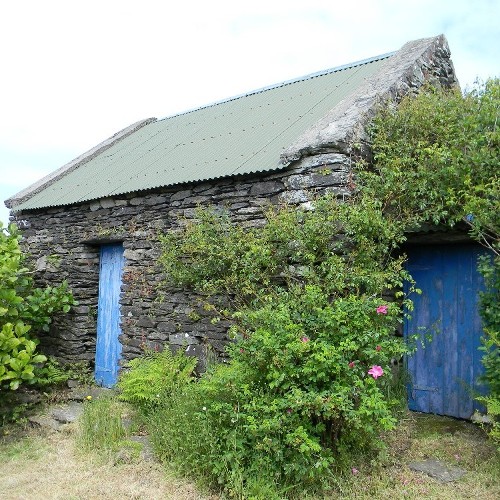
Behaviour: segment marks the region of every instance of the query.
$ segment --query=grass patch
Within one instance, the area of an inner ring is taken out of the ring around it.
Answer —
[[[92,401],[86,404],[81,424],[88,418],[85,429],[71,425],[66,431],[40,436],[31,431],[24,438],[14,432],[0,440],[0,496],[8,500],[48,498],[52,499],[115,498],[188,499],[219,498],[217,493],[205,496],[188,481],[172,477],[170,465],[134,460],[140,450],[137,442],[127,447],[127,429],[121,424],[122,416],[130,411],[127,405],[112,397]],[[465,421],[431,415],[407,413],[396,430],[383,436],[388,445],[385,454],[370,459],[355,458],[351,464],[356,471],[332,478],[332,488],[322,494],[303,494],[300,500],[353,499],[418,499],[422,498],[452,500],[471,498],[482,500],[495,500],[500,497],[500,456],[486,434],[480,427]],[[433,457],[449,465],[458,466],[467,472],[458,482],[443,484],[423,474],[409,470],[408,463]],[[272,478],[263,473],[255,474],[245,488],[251,491],[253,499],[296,498],[284,491],[278,498],[272,485]],[[89,453],[81,453],[83,435],[87,441]],[[232,498],[250,498],[235,490]],[[186,475],[188,471],[178,468],[176,473]],[[116,424],[119,416],[121,428]]]
[[[45,439],[40,436],[30,436],[28,435],[18,439],[7,437],[0,442],[0,457],[2,461],[15,460],[22,458],[22,459],[35,460],[42,458],[47,450],[47,445]]]
[[[85,452],[92,452],[103,453],[111,451],[116,451],[123,442],[127,435],[127,433],[122,421],[122,416],[125,411],[124,405],[118,401],[115,397],[101,397],[97,399],[85,402],[84,410],[79,422],[79,427],[77,435],[77,443],[79,448]]]
[[[396,430],[387,436],[388,449],[386,458],[379,462],[353,464],[355,471],[338,482],[337,488],[327,494],[324,498],[336,498],[368,499],[379,498],[408,499],[427,498],[449,500],[468,498],[492,500],[500,497],[500,456],[482,429],[469,422],[432,415],[409,413]],[[434,458],[452,466],[459,467],[467,472],[459,481],[443,484],[423,474],[411,471],[407,465],[413,461],[419,461]]]

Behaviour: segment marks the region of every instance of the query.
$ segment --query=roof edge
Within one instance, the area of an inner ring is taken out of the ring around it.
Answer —
[[[138,121],[121,130],[63,166],[39,180],[29,186],[3,202],[7,208],[12,209],[28,200],[30,198],[51,185],[64,176],[75,170],[75,169],[91,160],[123,139],[145,126],[158,120],[154,117]]]
[[[369,143],[366,128],[381,103],[392,102],[398,103],[404,95],[415,91],[426,82],[445,86],[458,85],[447,41],[444,35],[437,36],[408,42],[384,62],[377,72],[337,105],[320,120],[306,131],[281,154],[281,162],[286,165],[305,157],[320,153],[336,151],[349,154],[354,143],[360,145],[363,152],[369,152]]]
[[[159,119],[159,121],[167,120],[179,116],[191,113],[246,97],[296,83],[313,78],[323,76],[348,69],[386,59],[397,53],[395,52],[391,52],[364,59],[350,63],[322,70],[284,81],[275,83],[239,94],[230,97],[215,101],[171,115]]]

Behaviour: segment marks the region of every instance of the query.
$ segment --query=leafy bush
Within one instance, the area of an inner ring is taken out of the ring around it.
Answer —
[[[327,481],[332,467],[346,466],[354,449],[358,453],[380,448],[380,431],[393,428],[396,422],[391,411],[397,402],[389,396],[392,383],[391,358],[400,358],[407,348],[402,340],[393,334],[402,317],[401,303],[411,309],[411,303],[400,290],[404,280],[412,281],[403,268],[403,258],[390,255],[397,242],[402,240],[401,225],[385,221],[379,204],[366,199],[341,204],[328,196],[314,200],[314,211],[282,207],[268,210],[265,227],[257,229],[243,229],[223,214],[200,209],[197,223],[188,226],[182,236],[171,234],[165,237],[162,261],[172,279],[210,297],[217,315],[231,318],[234,324],[231,330],[237,342],[229,351],[230,363],[217,367],[169,403],[162,405],[153,419],[156,424],[153,434],[157,441],[160,455],[179,464],[186,462],[212,485],[222,484],[231,493],[247,494],[264,476],[270,478],[275,492],[318,488]],[[383,298],[386,290],[393,290],[400,303],[389,303]],[[230,297],[230,304],[216,301],[221,294]],[[198,465],[189,461],[197,456]]]
[[[19,321],[14,325],[11,323],[4,324],[0,334],[0,386],[8,384],[8,387],[12,390],[16,390],[22,382],[31,382],[35,380],[35,364],[46,361],[46,357],[39,354],[35,354],[36,346],[36,342],[26,337],[30,327]]]
[[[231,362],[217,367],[171,402],[161,407],[153,417],[155,424],[153,434],[160,454],[165,460],[192,468],[212,486],[250,494],[252,482],[267,477],[278,491],[308,489],[315,490],[328,483],[332,467],[339,469],[349,463],[353,453],[359,454],[382,447],[379,432],[393,428],[396,422],[390,408],[397,403],[387,398],[387,386],[391,384],[392,376],[389,364],[391,356],[400,356],[405,349],[403,343],[392,335],[393,319],[375,313],[380,302],[352,297],[329,305],[318,289],[307,289],[298,297],[287,296],[278,306],[270,305],[259,310],[251,320],[260,325],[248,337],[239,341],[231,350]],[[376,379],[368,372],[384,374]]]
[[[487,412],[491,420],[490,436],[500,449],[500,258],[497,254],[493,259],[486,256],[479,259],[479,269],[485,278],[486,291],[480,294],[480,308],[484,329],[484,335],[481,340],[482,344],[480,348],[483,352],[482,362],[485,370],[483,379],[487,383],[489,390],[488,396],[477,399],[486,405]]]
[[[33,383],[37,381],[36,365],[45,361],[45,356],[37,353],[36,348],[38,343],[37,335],[48,330],[52,315],[60,311],[65,312],[69,311],[70,306],[75,303],[65,281],[58,287],[34,288],[30,270],[22,265],[24,258],[19,246],[20,236],[15,225],[10,225],[8,230],[3,229],[0,222],[0,379],[0,392],[4,389],[15,390],[23,383]]]
[[[482,256],[479,261],[479,269],[484,278],[485,282],[486,291],[480,294],[480,310],[483,321],[485,335],[482,339],[482,345],[480,349],[484,352],[482,360],[485,368],[485,373],[484,378],[488,385],[492,396],[500,398],[500,291],[500,257],[491,258],[488,256]]]
[[[181,349],[174,355],[168,348],[161,352],[148,351],[142,356],[130,361],[121,373],[117,386],[120,392],[120,399],[133,404],[147,414],[181,387],[192,381],[197,358],[184,356]]]
[[[459,89],[446,90],[427,88],[415,98],[406,97],[397,108],[389,107],[381,109],[373,124],[372,131],[374,158],[374,166],[366,164],[359,177],[360,187],[364,194],[378,200],[383,204],[386,217],[397,218],[403,221],[407,227],[417,228],[423,223],[440,224],[455,226],[459,220],[471,228],[471,236],[490,248],[493,242],[499,243],[498,201],[500,192],[500,181],[498,175],[498,152],[500,145],[500,131],[498,125],[498,113],[500,97],[500,79],[492,79],[462,96]]]

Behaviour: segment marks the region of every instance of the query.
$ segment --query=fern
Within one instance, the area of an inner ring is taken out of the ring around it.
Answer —
[[[147,413],[170,398],[172,394],[193,380],[193,371],[198,359],[191,357],[187,357],[180,349],[174,356],[168,348],[161,352],[147,352],[143,356],[130,361],[127,365],[128,370],[122,372],[118,385],[121,400],[128,402]]]

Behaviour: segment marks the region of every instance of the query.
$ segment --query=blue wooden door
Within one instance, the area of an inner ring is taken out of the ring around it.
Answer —
[[[418,344],[417,353],[407,359],[407,366],[410,377],[408,400],[409,410],[446,415],[462,418],[470,418],[475,409],[481,409],[480,405],[473,399],[477,391],[483,393],[484,389],[477,379],[482,372],[480,344],[480,337],[482,333],[481,322],[478,310],[478,293],[483,287],[482,279],[476,268],[478,256],[483,252],[480,246],[465,244],[414,247],[408,253],[408,269],[423,294],[412,297],[415,305],[411,320],[405,321],[405,335],[432,333],[432,341],[423,348]]]
[[[122,244],[111,244],[101,246],[97,324],[97,335],[95,365],[95,378],[97,383],[105,387],[111,387],[117,382],[118,364],[121,352],[121,345],[119,341],[120,329],[120,315],[119,304],[124,256]]]

